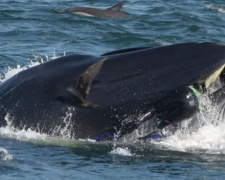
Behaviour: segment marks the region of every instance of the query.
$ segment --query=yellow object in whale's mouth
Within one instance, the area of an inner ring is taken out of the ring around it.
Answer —
[[[224,70],[225,64],[223,65],[219,68],[213,73],[205,79],[205,86],[206,90],[213,82],[215,82],[222,72]]]
[[[202,79],[199,81],[198,82],[199,85],[203,85],[205,89],[208,89],[210,86],[212,84],[216,81],[223,71],[225,67],[225,64],[221,66],[210,75],[204,79]]]

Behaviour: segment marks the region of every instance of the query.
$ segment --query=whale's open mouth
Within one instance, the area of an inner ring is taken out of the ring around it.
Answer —
[[[201,43],[192,42],[153,48],[144,47],[142,48],[134,48],[108,53],[103,56],[79,55],[71,55],[58,58],[53,61],[46,62],[23,71],[3,82],[0,87],[0,116],[4,121],[5,114],[9,112],[12,117],[12,127],[20,129],[24,127],[27,129],[31,128],[36,131],[50,135],[57,136],[64,127],[68,128],[68,137],[76,139],[83,139],[92,138],[101,141],[101,139],[110,139],[120,130],[119,138],[133,132],[141,126],[143,122],[150,122],[154,119],[158,129],[154,129],[154,124],[150,125],[154,132],[161,130],[166,127],[180,122],[186,119],[194,117],[197,112],[195,107],[199,108],[198,92],[202,95],[206,95],[223,119],[225,99],[225,85],[224,80],[225,56],[224,45],[209,42]],[[71,114],[69,124],[61,122],[70,106],[75,109]],[[146,133],[136,137],[142,137],[151,132],[146,131]],[[52,129],[57,126],[58,133]]]

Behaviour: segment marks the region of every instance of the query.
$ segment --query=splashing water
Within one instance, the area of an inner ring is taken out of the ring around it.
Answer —
[[[11,154],[10,155],[6,149],[0,147],[0,160],[6,161],[10,161],[14,158],[13,157]]]
[[[212,10],[225,14],[225,9],[222,7],[218,7],[211,4],[209,5],[207,5],[206,8],[210,10]]]
[[[206,125],[198,129],[196,132],[186,133],[179,131],[174,135],[169,137],[164,141],[160,142],[160,145],[162,145],[170,149],[181,151],[197,152],[213,154],[225,154],[225,132],[224,134],[225,123],[216,126],[216,127],[211,124]]]
[[[0,135],[6,137],[15,139],[23,141],[30,141],[38,139],[41,140],[45,140],[47,136],[48,135],[38,133],[38,132],[33,131],[30,129],[25,130],[25,128],[21,130],[15,129],[17,128],[12,127],[10,119],[10,114],[7,114],[5,117],[6,123],[7,121],[7,126],[5,127],[1,127],[0,130]]]
[[[126,156],[135,156],[135,154],[132,154],[130,150],[126,147],[124,148],[118,147],[114,149],[109,153],[114,154]]]
[[[73,126],[72,116],[75,114],[76,114],[75,108],[73,107],[68,107],[67,112],[66,110],[65,115],[66,116],[62,117],[62,124],[56,127],[54,127],[53,132],[53,136],[57,134],[61,137],[66,138],[72,138],[73,136],[72,132]]]
[[[42,56],[37,55],[32,52],[32,53],[34,57],[33,59],[29,59],[27,60],[31,63],[26,66],[17,65],[17,67],[15,68],[10,67],[6,68],[5,72],[5,76],[3,77],[2,77],[1,81],[3,82],[7,80],[16,74],[22,71],[35,66],[39,65],[44,62],[48,61],[53,60],[60,57],[61,56],[57,56],[54,52],[52,57],[47,57],[49,56],[45,55],[45,58],[41,57]],[[65,51],[64,53],[64,57],[66,55]]]
[[[149,140],[141,143],[142,144],[144,143],[147,147],[151,147],[153,145],[160,149],[165,150],[171,150],[187,152],[203,153],[214,154],[225,154],[225,123],[223,117],[222,120],[218,111],[217,107],[213,104],[208,95],[205,94],[201,96],[200,103],[199,112],[192,118],[184,121],[179,125],[179,129],[174,134],[169,136],[165,138],[160,141]],[[139,142],[138,137],[142,137],[150,132],[148,131],[149,125],[148,122],[137,130],[130,134],[126,136],[121,138],[119,142],[125,144],[135,143],[138,147],[140,144],[140,140]],[[113,152],[117,149],[115,148]]]
[[[40,132],[37,127],[37,131],[30,129],[24,130],[27,128],[25,127],[21,130],[19,130],[11,126],[11,122],[10,119],[14,117],[10,117],[10,113],[5,116],[5,120],[7,121],[7,126],[5,127],[1,127],[0,130],[0,135],[4,137],[11,138],[23,141],[36,141],[34,140],[43,141],[49,141],[52,137],[49,136]],[[39,65],[44,62],[47,61],[53,60],[60,57],[61,56],[58,56],[54,53],[52,57],[47,57],[49,56],[45,55],[45,59],[41,57],[38,55],[34,55],[34,59],[29,59],[30,63],[29,65],[25,66],[17,65],[17,67],[15,68],[7,67],[5,75],[1,82],[3,82],[7,80],[16,74],[22,71],[35,66]],[[70,124],[71,126],[71,117],[74,110],[73,108],[68,108],[68,110],[65,115],[66,116],[62,118],[63,129],[60,125],[60,127],[55,127],[54,132],[56,133],[57,130],[61,131],[60,132],[60,137],[66,138],[70,137],[70,133],[71,129]],[[57,137],[54,141],[58,141]],[[66,55],[64,52],[64,56]]]
[[[218,112],[216,108],[209,99],[208,95],[204,95],[201,100],[200,110],[196,117],[191,120],[184,121],[182,124],[182,128],[173,135],[168,137],[164,140],[160,142],[155,142],[155,144],[158,144],[164,148],[167,148],[173,150],[181,151],[196,152],[214,154],[225,154],[225,122],[218,118]]]
[[[70,136],[66,133],[69,133],[68,128],[68,126],[64,126],[60,131],[61,133],[63,133],[58,136],[50,136],[46,134],[42,133],[38,132],[40,131],[35,131],[31,129],[17,129],[11,126],[9,114],[5,118],[7,121],[7,126],[5,127],[1,127],[0,130],[0,136],[3,137],[14,139],[19,140],[17,141],[29,142],[37,144],[64,146],[71,147],[75,147],[80,146],[88,142],[90,142],[86,140],[84,141],[82,141],[75,140],[67,137]],[[66,115],[64,118],[64,123],[69,124],[68,116]],[[92,141],[91,143],[96,143]]]
[[[4,160],[5,161],[11,161],[13,158],[11,154],[9,154],[7,150],[2,148],[0,148],[0,159]]]

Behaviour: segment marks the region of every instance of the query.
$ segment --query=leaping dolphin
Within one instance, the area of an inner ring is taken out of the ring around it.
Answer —
[[[170,93],[179,88],[197,84],[203,84],[210,79],[210,82],[216,78],[208,78],[213,75],[221,73],[221,68],[224,68],[225,60],[225,45],[214,43],[183,43],[155,48],[133,48],[110,52],[102,56],[74,55],[67,56],[56,59],[25,70],[17,74],[0,84],[0,126],[4,126],[9,125],[19,129],[32,129],[41,133],[45,133],[53,136],[60,135],[61,129],[67,129],[72,138],[95,138],[95,134],[102,132],[101,136],[112,136],[111,132],[122,128],[124,133],[129,133],[134,129],[137,121],[145,121],[149,116],[152,107],[159,102],[164,100]],[[65,121],[69,110],[70,114],[69,121]],[[224,108],[225,101],[220,102],[220,106]],[[122,126],[128,121],[129,126]],[[75,107],[72,109],[67,109],[70,107]]]
[[[121,11],[122,6],[127,2],[125,1],[123,1],[109,8],[105,9],[100,9],[88,7],[74,7],[66,9],[65,12],[72,13],[77,15],[93,17],[111,18],[124,18],[128,16],[128,14]]]

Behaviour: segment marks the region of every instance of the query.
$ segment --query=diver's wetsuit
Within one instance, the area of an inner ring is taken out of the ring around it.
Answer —
[[[151,113],[145,117],[141,119],[136,121],[126,122],[122,122],[121,126],[116,128],[118,129],[120,134],[116,135],[120,137],[126,134],[130,133],[136,129],[143,123],[149,120],[154,116],[157,115],[157,127],[154,128],[159,131],[160,131],[165,127],[170,124],[172,124],[176,122],[178,122],[191,117],[197,112],[199,104],[198,102],[198,98],[195,93],[193,89],[189,87],[184,87],[186,88],[181,88],[177,90],[173,91],[167,96],[163,99],[156,103],[151,111]],[[113,131],[116,131],[112,128],[100,133],[93,138],[97,141],[107,140],[111,140],[114,138]],[[144,139],[150,137],[153,132],[149,132],[151,133],[146,136],[139,139]]]
[[[155,105],[156,113],[156,114],[160,114],[158,118],[160,119],[157,128],[161,130],[162,129],[168,125],[175,123],[173,122],[178,122],[191,117],[197,112],[199,105],[198,98],[191,88],[187,87],[180,89],[173,92],[168,96],[164,99],[159,102]]]

